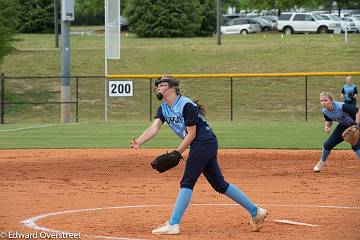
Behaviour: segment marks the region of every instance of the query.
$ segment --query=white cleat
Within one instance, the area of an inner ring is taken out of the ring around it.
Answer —
[[[257,215],[253,218],[250,219],[250,224],[253,229],[251,230],[255,232],[256,232],[260,230],[262,227],[264,221],[268,214],[268,211],[265,209],[258,207],[257,211]]]
[[[326,161],[324,161],[320,160],[315,166],[314,168],[314,172],[320,172],[321,169],[326,166],[327,162],[326,164]]]
[[[180,229],[179,224],[170,225],[168,221],[167,222],[163,224],[158,226],[157,228],[152,231],[152,234],[161,235],[176,235],[180,233]]]

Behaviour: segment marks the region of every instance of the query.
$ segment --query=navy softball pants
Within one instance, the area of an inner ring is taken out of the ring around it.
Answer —
[[[193,189],[201,173],[203,173],[207,180],[211,185],[215,191],[224,194],[227,190],[229,186],[229,183],[225,181],[218,164],[217,157],[218,144],[216,138],[212,139],[214,140],[203,142],[195,142],[191,144],[190,149],[189,156],[186,163],[184,172],[183,177],[180,183],[180,187],[183,188]]]
[[[348,126],[338,124],[327,140],[324,143],[324,149],[331,151],[335,146],[344,141],[344,140],[341,135],[343,135],[342,134]],[[357,144],[351,146],[354,151],[357,151],[360,147],[360,141],[358,141]]]

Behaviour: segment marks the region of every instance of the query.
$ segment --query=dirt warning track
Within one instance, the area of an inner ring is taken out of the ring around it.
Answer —
[[[0,150],[0,197],[1,201],[0,216],[0,226],[1,236],[5,239],[10,239],[9,235],[14,233],[31,234],[40,239],[40,234],[61,232],[66,233],[79,233],[83,239],[255,239],[360,239],[360,162],[351,151],[333,151],[328,164],[321,173],[314,173],[312,169],[320,157],[320,151],[270,150],[219,150],[219,162],[226,180],[238,186],[256,203],[268,209],[270,213],[260,233],[252,233],[248,224],[249,217],[245,211],[225,196],[215,192],[202,175],[196,185],[191,203],[183,218],[180,236],[153,236],[150,230],[169,219],[177,194],[185,162],[180,163],[178,167],[161,175],[150,167],[150,161],[165,150],[138,149],[63,149],[61,150]]]

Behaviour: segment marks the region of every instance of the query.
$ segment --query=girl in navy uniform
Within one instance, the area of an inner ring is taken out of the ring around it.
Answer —
[[[335,146],[344,141],[341,135],[348,127],[354,125],[354,124],[359,125],[360,117],[360,112],[355,105],[335,101],[333,95],[329,92],[322,92],[320,95],[320,103],[323,107],[322,110],[325,120],[324,132],[330,133],[333,122],[337,120],[338,124],[328,139],[324,142],[320,161],[315,165],[314,170],[315,172],[319,172],[326,165],[326,161],[331,151]],[[359,160],[360,158],[360,140],[354,145],[352,145],[352,148]]]
[[[131,147],[136,149],[156,135],[162,124],[166,121],[168,125],[182,140],[182,141],[176,150],[181,154],[190,146],[189,156],[186,162],[185,169],[180,184],[180,189],[172,215],[169,221],[161,225],[152,231],[153,234],[180,234],[179,224],[184,213],[190,202],[193,190],[199,176],[202,172],[215,191],[224,194],[239,204],[247,210],[251,216],[250,223],[253,231],[259,231],[268,213],[268,211],[257,206],[237,187],[225,181],[217,161],[217,153],[218,147],[217,138],[209,126],[204,117],[205,112],[203,107],[190,99],[180,94],[179,83],[175,78],[168,76],[163,76],[155,82],[157,99],[165,101],[159,107],[155,118],[150,127],[145,130],[137,139],[133,139],[130,143]]]
[[[352,78],[351,76],[347,76],[345,80],[346,82],[341,91],[341,97],[344,101],[344,103],[352,104],[356,106],[356,97],[358,93],[358,91],[356,85],[352,83]]]

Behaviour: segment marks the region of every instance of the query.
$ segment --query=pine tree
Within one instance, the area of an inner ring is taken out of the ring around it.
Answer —
[[[12,47],[11,44],[14,39],[13,38],[18,21],[18,7],[17,3],[12,0],[0,0],[0,63],[1,63],[4,57],[11,52]]]
[[[131,31],[135,33],[140,37],[190,37],[194,36],[198,33],[201,26],[202,17],[201,16],[201,6],[199,0],[131,0],[126,10],[125,14],[128,18]]]
[[[200,0],[201,8],[201,13],[202,19],[201,26],[198,32],[197,33],[198,36],[211,36],[215,33],[216,29],[216,1],[212,0]]]
[[[17,0],[20,7],[20,22],[18,30],[21,32],[25,33],[48,32],[52,32],[54,27],[53,12],[53,0]]]

